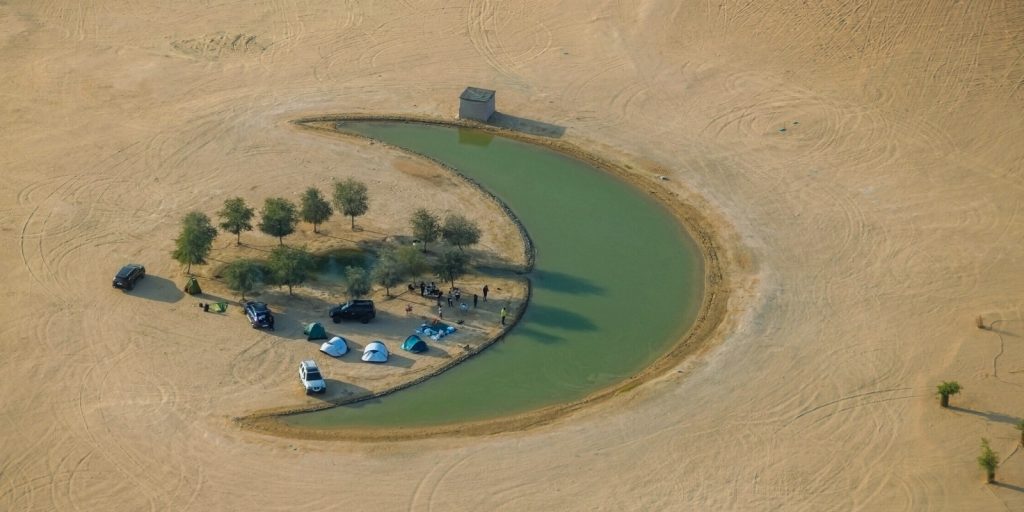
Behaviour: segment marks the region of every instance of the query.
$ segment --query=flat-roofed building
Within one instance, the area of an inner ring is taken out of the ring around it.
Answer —
[[[460,96],[459,118],[464,119],[470,119],[483,122],[487,122],[495,112],[495,91],[473,87],[467,87]]]

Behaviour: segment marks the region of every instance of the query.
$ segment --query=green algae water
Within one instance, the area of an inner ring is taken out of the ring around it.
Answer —
[[[474,180],[506,203],[524,225],[536,248],[535,269],[529,274],[534,292],[522,318],[506,338],[458,366],[417,386],[375,400],[282,418],[285,423],[300,427],[425,427],[508,416],[556,404],[569,403],[635,375],[665,353],[695,320],[703,295],[703,268],[699,248],[666,209],[638,190],[604,172],[551,149],[466,128],[414,123],[361,121],[338,124],[340,130],[368,137],[441,161]],[[458,335],[430,344],[458,344]],[[390,346],[396,347],[400,340],[391,340]]]

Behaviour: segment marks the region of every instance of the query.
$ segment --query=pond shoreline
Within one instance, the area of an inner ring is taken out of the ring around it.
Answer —
[[[450,436],[483,435],[522,430],[550,423],[573,412],[633,389],[643,383],[665,374],[668,370],[709,345],[724,319],[728,298],[727,275],[722,263],[722,248],[711,222],[703,212],[681,201],[657,182],[647,180],[634,171],[566,142],[469,121],[395,115],[370,115],[341,114],[298,118],[290,121],[292,125],[324,134],[368,140],[429,161],[465,180],[499,204],[517,227],[523,240],[526,260],[522,272],[530,272],[536,259],[534,245],[524,226],[504,202],[474,180],[455,169],[430,157],[368,137],[344,132],[335,128],[336,123],[346,121],[386,121],[472,128],[509,138],[547,147],[608,173],[649,194],[677,220],[698,246],[704,263],[704,292],[696,319],[670,350],[634,376],[572,402],[550,406],[520,414],[487,420],[414,428],[322,428],[296,427],[278,420],[284,416],[318,411],[379,398],[422,383],[471,358],[502,339],[520,319],[528,305],[532,291],[532,283],[526,278],[526,297],[509,326],[492,339],[430,373],[380,392],[336,402],[328,402],[311,407],[264,409],[232,420],[243,429],[278,436],[307,439],[371,441],[387,441],[420,439],[426,436]]]

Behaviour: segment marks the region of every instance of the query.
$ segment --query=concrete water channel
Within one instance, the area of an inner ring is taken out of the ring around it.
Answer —
[[[320,411],[280,417],[279,421],[297,428],[417,428],[493,419],[580,400],[637,374],[673,347],[692,324],[701,305],[703,290],[703,261],[698,246],[664,206],[618,178],[550,148],[468,128],[432,124],[373,121],[348,121],[337,124],[340,131],[367,137],[439,161],[475,181],[504,202],[513,211],[533,240],[537,258],[529,275],[534,291],[521,320],[505,338],[479,355],[428,381],[384,397]],[[440,343],[458,343],[457,334]]]

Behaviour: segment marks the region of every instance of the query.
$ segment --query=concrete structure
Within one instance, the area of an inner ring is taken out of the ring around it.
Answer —
[[[460,102],[459,115],[460,119],[470,119],[483,122],[487,122],[490,117],[495,113],[495,91],[471,87],[467,87],[460,96]]]

